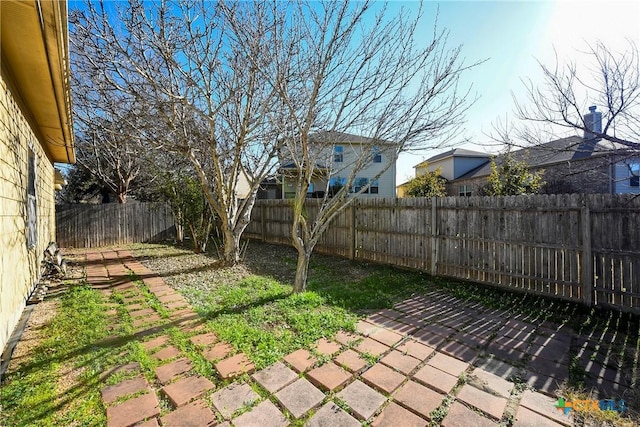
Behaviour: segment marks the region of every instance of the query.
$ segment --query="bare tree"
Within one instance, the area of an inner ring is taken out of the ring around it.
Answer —
[[[514,98],[517,116],[521,119],[534,123],[533,127],[526,128],[519,133],[526,141],[540,141],[536,133],[543,127],[552,127],[551,132],[557,132],[558,128],[583,132],[587,135],[622,145],[634,150],[640,149],[640,57],[636,43],[630,40],[625,51],[615,51],[602,42],[587,46],[586,59],[582,64],[591,64],[580,67],[576,62],[561,63],[558,57],[554,66],[548,66],[539,62],[542,73],[543,83],[529,79],[525,81],[527,98],[524,102]],[[594,129],[591,123],[586,122],[584,114],[590,105],[596,105],[602,109],[602,129]]]
[[[79,165],[113,193],[119,203],[125,203],[132,188],[132,184],[140,174],[143,163],[142,158],[143,151],[139,140],[136,136],[134,124],[141,118],[130,110],[130,102],[124,102],[122,94],[110,89],[93,56],[87,54],[86,38],[71,37],[71,84],[74,108],[77,160]]]
[[[457,92],[458,77],[467,69],[460,56],[460,48],[448,49],[447,32],[434,29],[431,41],[417,43],[420,15],[411,18],[405,10],[391,17],[385,5],[371,2],[340,2],[324,1],[288,3],[285,43],[278,44],[273,52],[273,63],[265,70],[286,70],[278,73],[268,72],[280,77],[276,79],[265,77],[277,92],[282,112],[281,121],[275,121],[284,143],[281,154],[290,166],[286,175],[294,184],[292,241],[298,252],[294,292],[305,290],[310,257],[318,241],[331,221],[353,201],[355,196],[368,191],[373,183],[395,163],[399,153],[414,149],[436,148],[451,137],[463,120],[463,114],[468,106],[467,91],[461,94]],[[324,183],[324,195],[314,216],[307,216],[305,201],[309,186],[320,177]],[[348,165],[333,161],[334,147],[339,144],[348,145],[353,154]],[[367,168],[375,171],[368,182],[357,182],[358,172]],[[378,153],[384,158],[383,164],[371,169],[373,160]],[[345,134],[360,136],[350,146]],[[340,185],[331,187],[332,178],[342,177]]]
[[[250,215],[260,183],[274,168],[278,140],[270,124],[276,92],[275,88],[262,83],[263,70],[271,65],[272,52],[279,41],[275,30],[281,28],[284,18],[273,3],[262,2],[225,4],[186,0],[147,3],[140,0],[132,0],[127,3],[89,3],[72,15],[72,37],[78,53],[101,78],[100,95],[124,105],[139,105],[135,136],[157,150],[166,150],[182,154],[191,162],[211,209],[217,215],[224,241],[223,260],[232,265],[240,260],[240,238],[250,219]],[[246,38],[237,37],[231,29],[243,26]],[[246,194],[239,194],[242,182],[248,184]]]

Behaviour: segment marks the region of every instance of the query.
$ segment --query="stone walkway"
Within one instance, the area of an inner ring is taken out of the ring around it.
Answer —
[[[513,317],[508,311],[494,310],[435,292],[413,297],[389,309],[377,311],[358,323],[357,334],[342,332],[330,339],[321,339],[311,351],[301,349],[257,373],[248,357],[211,332],[183,298],[125,250],[86,252],[86,280],[107,295],[116,292],[123,297],[124,307],[131,316],[136,335],[148,356],[160,362],[151,383],[144,377],[137,362],[120,366],[112,372],[120,381],[101,390],[109,426],[287,426],[290,420],[301,420],[310,426],[360,426],[364,422],[377,426],[422,426],[430,424],[430,416],[438,416],[444,426],[494,425],[537,426],[572,425],[572,418],[556,408],[555,390],[569,375],[569,350],[571,345],[587,349],[593,342],[557,325],[537,319]],[[605,364],[589,361],[585,363],[602,398],[621,398],[630,386],[625,376]],[[165,331],[176,326],[188,336],[190,343],[214,368],[216,374],[209,377],[197,375],[193,363]],[[151,304],[144,290],[131,281],[131,272],[142,279],[161,305]],[[116,316],[114,306],[109,314]]]

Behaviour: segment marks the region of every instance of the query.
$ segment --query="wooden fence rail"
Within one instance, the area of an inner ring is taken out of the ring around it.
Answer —
[[[131,202],[124,204],[102,204],[98,205],[80,204],[61,205],[56,207],[56,235],[57,243],[63,247],[80,247],[87,248],[130,243],[153,242],[175,237],[174,219],[168,206],[146,203]]]
[[[360,260],[382,263],[422,270],[431,274],[451,277],[593,305],[609,306],[640,314],[640,198],[620,195],[539,195],[503,197],[452,197],[433,199],[360,199],[340,214],[324,234],[316,248],[320,252]],[[287,200],[260,200],[256,204],[245,236],[269,242],[290,244],[291,208]],[[308,200],[306,208],[307,216],[312,219],[320,209],[316,200]]]

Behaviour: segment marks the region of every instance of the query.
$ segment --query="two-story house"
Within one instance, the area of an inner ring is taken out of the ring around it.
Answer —
[[[454,188],[450,183],[473,170],[490,162],[490,154],[459,148],[455,148],[434,156],[414,166],[415,176],[421,176],[428,172],[440,171],[441,176],[447,180],[447,192],[449,195],[462,196],[469,195],[470,189],[463,184],[458,188]],[[399,184],[397,190],[398,197],[404,197],[407,183]]]
[[[583,136],[571,136],[512,151],[511,155],[515,160],[525,162],[531,171],[544,171],[543,178],[545,182],[541,192],[549,194],[578,193],[640,194],[640,145],[634,144],[626,145],[597,138],[590,132],[585,132]],[[447,179],[447,196],[471,196],[481,195],[491,172],[490,155],[462,149],[454,149],[430,158],[414,167],[417,176],[428,171],[440,170],[443,177]],[[602,132],[602,116],[593,105],[583,118],[593,132]],[[500,165],[503,156],[495,156],[495,163]],[[403,187],[402,183],[398,189],[398,196],[402,197]]]
[[[356,194],[369,185],[359,196],[364,197],[395,197],[396,156],[392,153],[396,145],[388,141],[333,131],[313,133],[309,138],[309,142],[314,148],[312,153],[314,173],[314,177],[307,191],[308,197],[323,197],[327,191],[331,194],[347,184],[350,176],[354,175],[349,191]],[[280,167],[276,178],[280,191],[275,191],[281,198],[291,198],[295,193],[294,178],[299,167],[306,167],[291,160],[291,154],[285,150],[280,157]]]

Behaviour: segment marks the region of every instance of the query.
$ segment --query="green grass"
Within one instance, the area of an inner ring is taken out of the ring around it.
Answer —
[[[35,350],[33,358],[23,364],[21,368],[8,376],[0,391],[0,400],[2,407],[0,414],[0,425],[13,426],[24,426],[31,425],[46,426],[69,425],[73,419],[79,425],[104,425],[105,419],[99,392],[100,382],[98,378],[110,358],[109,349],[97,344],[107,336],[107,326],[100,293],[83,286],[73,288],[61,298],[59,312],[41,333],[45,338]],[[62,367],[75,369],[79,374],[79,385],[63,395],[58,394],[57,383]],[[73,404],[68,406],[65,411],[59,410],[73,400]]]
[[[322,337],[331,336],[341,329],[353,330],[357,316],[341,307],[329,304],[325,298],[313,291],[296,294],[291,294],[291,288],[272,279],[258,276],[252,276],[240,281],[236,287],[222,286],[220,291],[208,296],[196,306],[201,315],[209,319],[209,325],[220,337],[248,355],[258,369],[265,367],[298,348],[311,346],[314,342]]]
[[[357,320],[375,310],[392,307],[396,303],[414,295],[436,291],[490,307],[536,322],[547,320],[568,325],[580,331],[624,329],[625,324],[630,331],[638,324],[623,316],[607,316],[571,304],[450,279],[435,278],[423,273],[317,255],[312,258],[307,292],[292,294],[291,282],[295,265],[295,253],[279,247],[253,244],[249,248],[249,259],[239,268],[218,268],[204,255],[190,254],[183,249],[162,245],[136,245],[136,254],[145,256],[170,285],[179,290],[206,321],[206,328],[247,355],[259,370],[300,348],[311,348],[318,339],[332,336],[339,330],[354,331]],[[151,383],[155,380],[153,371],[159,362],[151,357],[133,333],[132,320],[122,305],[128,291],[114,293],[110,301],[115,306],[118,319],[114,322],[106,318],[105,301],[101,294],[84,286],[77,286],[61,297],[57,315],[43,331],[44,341],[40,343],[32,358],[10,376],[0,390],[0,426],[44,425],[104,425],[106,421],[98,390],[123,378],[121,374],[109,377],[103,373],[113,367],[132,361],[140,362],[143,373]],[[186,333],[169,324],[162,332],[193,364],[197,373],[213,380],[219,388],[223,386],[212,365],[188,338],[194,333]],[[157,309],[166,320],[167,312],[142,281],[133,275],[129,278],[137,284],[142,305]],[[635,366],[629,355],[629,348],[640,348],[640,338],[630,333],[631,338],[626,339],[611,351],[628,366]],[[58,378],[70,369],[78,373],[78,382],[68,393],[59,393]],[[569,386],[578,387],[584,383],[585,373],[575,358],[571,366]],[[447,400],[432,415],[436,423],[446,415],[452,400]],[[363,355],[370,365],[379,358]],[[162,402],[163,413],[168,410],[168,403]],[[105,340],[110,335],[116,339]]]

